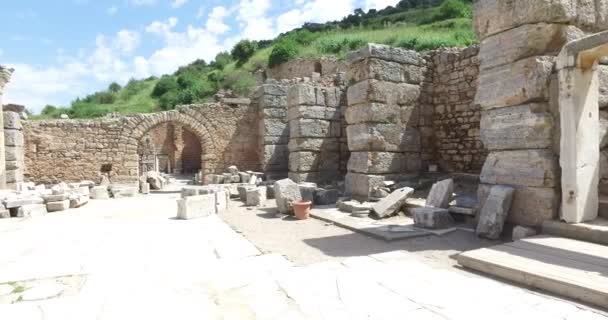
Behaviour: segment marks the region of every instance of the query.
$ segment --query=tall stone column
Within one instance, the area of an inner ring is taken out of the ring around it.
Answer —
[[[556,82],[555,65],[556,56],[567,42],[583,37],[587,33],[607,26],[600,20],[602,13],[596,10],[596,4],[603,1],[547,0],[515,0],[511,1],[493,0],[480,0],[475,3],[475,27],[481,41],[479,58],[480,64],[479,86],[475,101],[482,109],[481,130],[481,139],[490,152],[480,175],[481,185],[479,191],[480,201],[482,205],[492,185],[501,184],[513,186],[517,189],[508,220],[513,223],[538,227],[543,221],[555,218],[559,210],[560,196],[560,173],[558,161],[559,151],[554,147],[559,138],[559,113],[556,109],[555,94],[550,89],[551,82]]]
[[[184,147],[183,133],[183,129],[182,125],[178,124],[173,124],[173,135],[175,150],[174,156],[175,164],[174,173],[181,174],[183,170],[182,155]]]
[[[268,82],[260,86],[256,93],[255,100],[258,106],[259,126],[259,142],[261,166],[268,180],[278,180],[288,177],[289,148],[288,150],[289,134],[289,125],[287,121],[287,93],[288,87],[284,86],[272,81]]]
[[[0,189],[6,189],[6,159],[5,154],[4,127],[4,122],[3,117],[0,117],[0,149]],[[14,70],[0,65],[0,107],[3,105],[2,98],[5,85],[9,82],[11,76]]]

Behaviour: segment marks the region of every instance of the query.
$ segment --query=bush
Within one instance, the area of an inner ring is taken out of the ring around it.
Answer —
[[[131,79],[125,86],[121,95],[123,100],[124,99],[128,99],[133,96],[139,93],[146,88],[146,85],[144,81],[142,81]]]
[[[247,96],[251,93],[253,88],[256,84],[256,80],[249,72],[243,71],[235,72],[228,75],[224,83],[224,87],[227,89],[231,89],[235,93],[240,96]]]
[[[232,57],[229,53],[224,51],[217,54],[213,63],[211,63],[211,66],[216,69],[223,70],[228,64],[232,62]]]
[[[41,114],[44,115],[53,115],[58,109],[58,108],[52,105],[47,105],[42,109]]]
[[[458,18],[470,18],[472,15],[472,10],[470,6],[462,0],[446,0],[439,8],[438,12],[433,15],[427,23],[444,20]]]
[[[108,90],[109,91],[113,93],[116,93],[122,89],[122,88],[118,83],[114,82],[109,85]]]
[[[241,65],[247,62],[255,53],[257,49],[257,43],[254,41],[246,40],[242,40],[235,45],[231,52],[232,58],[237,61],[238,64]]]
[[[159,100],[159,107],[163,110],[169,110],[174,109],[174,108],[178,103],[178,95],[176,91],[169,91],[162,95]]]
[[[278,42],[273,49],[269,57],[269,66],[273,67],[288,61],[296,57],[298,53],[298,46],[296,42],[289,39],[285,39]]]
[[[152,97],[154,97],[158,98],[164,95],[165,93],[176,90],[178,89],[178,85],[174,77],[165,75],[159,81],[155,86],[151,94]]]
[[[321,53],[326,54],[338,54],[358,49],[363,46],[368,42],[363,39],[359,38],[343,38],[341,39],[330,39],[323,41],[318,44],[318,48]]]

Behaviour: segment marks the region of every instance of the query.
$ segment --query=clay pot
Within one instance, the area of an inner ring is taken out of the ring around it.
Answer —
[[[292,205],[296,218],[300,220],[305,220],[309,218],[312,201],[296,201],[292,203]]]

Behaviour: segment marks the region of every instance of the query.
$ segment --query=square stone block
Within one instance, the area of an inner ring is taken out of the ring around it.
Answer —
[[[420,132],[415,128],[407,127],[405,128],[397,124],[357,124],[347,126],[348,147],[350,151],[369,151],[392,152],[420,151]]]
[[[325,171],[334,170],[339,170],[340,158],[340,154],[337,152],[291,152],[289,158],[289,172]]]
[[[336,170],[332,170],[330,171],[325,171],[303,172],[289,172],[288,177],[295,182],[298,183],[312,182],[317,183],[329,183],[344,179],[342,175]]]
[[[294,138],[289,141],[288,147],[290,152],[305,151],[333,151],[337,152],[340,151],[340,143],[339,139],[335,138],[322,138],[318,139],[312,138]]]
[[[64,211],[70,208],[70,200],[62,200],[64,201],[50,202],[46,204],[47,210],[49,212],[53,212]]]
[[[478,80],[479,85],[475,99],[475,103],[481,105],[482,109],[486,110],[495,108],[518,105],[533,101],[548,101],[549,97],[549,88],[550,78],[554,64],[554,57],[542,56],[537,56],[524,59],[511,64],[504,65],[481,72]]]
[[[552,138],[555,124],[552,116],[548,111],[549,106],[545,103],[539,104],[533,103],[524,105],[489,110],[483,111],[480,124],[480,129],[481,139],[488,150],[538,149],[549,148],[552,144]]]
[[[480,179],[482,183],[493,184],[498,184],[535,187],[554,187],[560,185],[559,174],[559,166],[557,158],[550,150],[519,150],[517,151],[503,151],[491,152],[487,158],[480,175]]]
[[[290,106],[287,113],[287,120],[304,119],[311,119],[332,120],[327,116],[336,117],[332,114],[335,113],[336,108],[330,108],[323,106],[295,105],[297,106]],[[332,119],[335,120],[339,120],[339,112],[338,114],[338,119]]]
[[[370,195],[374,188],[383,185],[385,178],[384,176],[362,174],[349,172],[346,176],[345,183],[345,191],[346,195],[352,196],[354,198],[361,201],[365,201],[368,200]]]
[[[287,108],[262,108],[262,114],[265,120],[266,119],[285,119],[287,115]]]
[[[399,83],[404,83],[418,84],[422,82],[424,78],[425,67],[413,65],[407,65],[395,62],[383,60],[376,58],[366,58],[368,59],[360,60],[348,66],[348,77],[350,82],[357,82],[370,79]]]
[[[412,105],[417,102],[421,91],[420,86],[406,83],[394,83],[385,81],[373,80],[365,80],[349,86],[347,93],[349,105],[353,105],[365,103],[376,102],[388,104],[407,105]]]
[[[347,62],[351,64],[363,59],[372,58],[376,58],[382,60],[396,62],[402,64],[421,66],[425,65],[425,61],[421,55],[421,54],[415,51],[378,44],[368,44],[357,51],[351,52],[347,55]]]
[[[287,145],[266,145],[264,147],[263,164],[276,164],[287,163],[289,158],[289,150]]]
[[[19,130],[23,129],[21,121],[20,114],[16,112],[9,111],[7,112],[3,112],[3,116],[4,126],[5,129],[14,129]]]
[[[260,96],[266,95],[267,96],[285,96],[287,95],[287,91],[289,87],[287,86],[276,84],[264,84],[259,87],[257,94]]]
[[[206,195],[193,196],[177,200],[178,208],[177,219],[187,220],[205,217],[212,215],[216,213],[216,198],[215,194],[208,194]]]
[[[4,132],[5,142],[5,146],[10,146],[23,147],[24,143],[24,138],[23,131],[19,130],[5,129]]]
[[[418,172],[421,168],[421,163],[420,154],[416,153],[403,153],[381,152],[352,152],[348,162],[348,171],[357,173],[376,174],[398,173],[411,172]]]
[[[289,136],[289,129],[288,124],[285,120],[281,119],[266,119],[262,121],[260,128],[260,135],[265,136],[285,136],[285,137]]]
[[[321,138],[340,137],[340,123],[325,120],[313,119],[301,119],[290,121],[290,139],[299,138]]]
[[[292,86],[288,89],[288,93],[287,98],[288,106],[309,105],[313,106],[316,105],[324,106],[326,101],[325,100],[325,96],[323,88],[310,85],[306,84],[297,84]]]

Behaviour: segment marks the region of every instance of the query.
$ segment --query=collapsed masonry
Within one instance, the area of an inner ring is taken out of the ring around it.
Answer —
[[[102,173],[114,182],[133,183],[148,169],[178,172],[184,168],[184,159],[197,159],[188,168],[199,169],[198,182],[216,182],[225,179],[224,169],[231,165],[263,173],[269,181],[290,177],[293,181],[333,184],[358,200],[367,200],[386,180],[403,181],[429,171],[462,172],[480,175],[479,202],[481,208],[493,185],[510,185],[516,190],[508,216],[509,222],[536,227],[544,220],[557,217],[561,201],[559,155],[560,133],[559,91],[555,64],[556,56],[567,42],[607,28],[607,0],[585,2],[565,0],[553,1],[512,1],[480,0],[475,3],[475,26],[482,44],[464,49],[444,49],[422,53],[376,45],[369,45],[349,55],[345,64],[315,62],[298,67],[293,64],[274,71],[278,80],[266,79],[250,99],[224,99],[212,104],[186,106],[162,113],[82,121],[73,120],[27,121],[23,122],[24,148],[24,175],[26,180],[50,184],[65,181],[96,180]],[[600,166],[600,192],[608,193],[608,158],[606,133],[608,121],[608,66],[598,66],[600,82],[599,112],[601,157]],[[197,154],[183,154],[194,147],[185,147],[183,131],[191,133],[187,139],[199,146]],[[169,124],[173,133],[159,127]],[[158,144],[149,148],[148,142]]]

